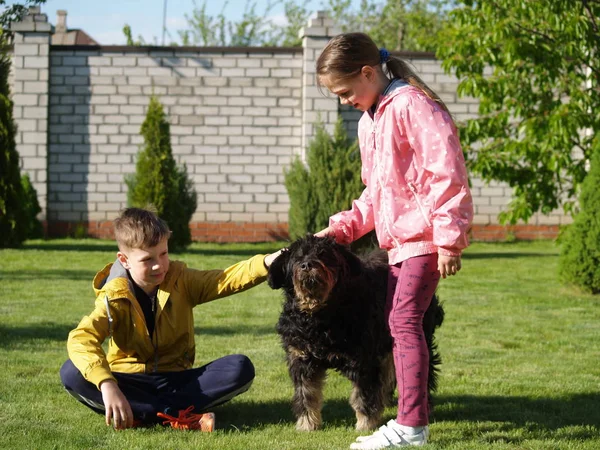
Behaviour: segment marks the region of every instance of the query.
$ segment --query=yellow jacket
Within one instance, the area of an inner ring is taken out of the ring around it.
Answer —
[[[154,335],[150,337],[141,307],[136,299],[125,269],[118,261],[109,264],[94,277],[93,286],[96,293],[95,310],[89,315],[84,317],[76,328],[70,332],[67,345],[69,357],[86,379],[98,387],[103,380],[114,379],[112,372],[143,373],[178,371],[191,368],[195,358],[194,323],[192,310],[196,305],[227,296],[255,286],[266,279],[267,270],[264,264],[264,255],[257,255],[247,260],[237,263],[224,270],[203,271],[190,269],[182,262],[172,261],[164,281],[160,284],[157,295],[157,306]],[[109,335],[108,352],[103,351],[102,344]]]

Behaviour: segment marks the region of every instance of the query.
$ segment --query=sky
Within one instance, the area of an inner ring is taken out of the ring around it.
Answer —
[[[42,13],[47,14],[50,23],[56,24],[56,10],[67,10],[67,27],[71,29],[75,28],[83,30],[102,45],[124,45],[126,41],[122,29],[125,23],[131,26],[134,39],[141,35],[146,42],[161,44],[163,16],[165,0],[47,0],[46,4],[41,4]],[[167,0],[166,27],[172,38],[164,38],[167,44],[174,40],[179,42],[177,30],[184,29],[187,24],[185,14],[190,15],[194,9],[195,5],[199,7],[203,4],[203,0]],[[248,0],[229,0],[224,12],[228,20],[240,20]],[[215,16],[219,14],[223,8],[224,0],[206,0],[207,10],[208,15]],[[323,0],[307,0],[307,8],[314,12],[322,9],[327,2]],[[284,16],[283,8],[280,4],[271,11],[274,20],[281,22]],[[256,13],[262,14],[268,2],[264,0],[249,0],[256,2]],[[23,2],[8,0],[6,4],[19,3]]]

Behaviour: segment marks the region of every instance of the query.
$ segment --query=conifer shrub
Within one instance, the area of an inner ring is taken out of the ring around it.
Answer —
[[[600,160],[600,137],[596,135],[594,152],[591,162],[590,170],[583,181],[579,199],[580,211],[574,218],[573,223],[567,227],[561,238],[561,252],[559,262],[560,275],[563,281],[579,286],[584,290],[596,294],[600,293]]]
[[[6,54],[0,51],[0,248],[19,246],[27,238],[26,219],[26,213],[23,206],[24,194],[20,173],[19,162],[19,155],[16,149],[16,125],[13,119],[13,104],[9,96],[8,78],[10,67],[10,60]]]
[[[38,213],[42,211],[37,197],[37,193],[31,182],[28,174],[21,175],[21,182],[23,190],[23,201],[22,205],[25,211],[25,222],[23,225],[26,229],[26,238],[28,239],[43,238],[43,228],[41,223],[37,218]]]
[[[193,186],[193,182],[189,179],[186,166],[178,167],[173,156],[170,141],[170,126],[168,122],[162,105],[156,97],[152,95],[145,120],[142,125],[141,130],[144,140],[143,150],[138,154],[136,165],[136,172],[126,177],[125,181],[128,187],[128,202],[130,206],[143,208],[152,205],[160,217],[167,222],[172,232],[169,242],[170,247],[176,249],[184,248],[191,243],[190,220],[197,207],[197,196]]]
[[[349,139],[340,117],[336,124],[333,135],[329,135],[322,124],[316,125],[316,133],[307,150],[306,165],[297,157],[285,175],[285,184],[290,202],[288,225],[290,237],[295,239],[309,233],[314,233],[328,226],[329,217],[338,212],[349,209],[353,200],[359,197],[364,187],[361,178],[361,161],[357,141]]]

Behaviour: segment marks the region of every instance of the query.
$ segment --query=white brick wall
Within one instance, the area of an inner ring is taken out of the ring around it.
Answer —
[[[198,207],[192,221],[287,222],[288,201],[283,173],[296,155],[302,155],[314,133],[314,125],[320,117],[330,131],[340,113],[351,136],[355,136],[360,112],[339,105],[335,99],[324,97],[315,85],[315,60],[330,36],[338,32],[326,16],[319,14],[301,32],[304,49],[182,49],[175,48],[154,49],[115,47],[90,48],[49,46],[49,29],[38,22],[32,24],[34,33],[21,23],[17,28],[10,81],[15,105],[14,114],[19,128],[18,145],[23,169],[30,173],[48,219],[73,222],[112,220],[126,204],[125,176],[134,172],[136,156],[143,142],[140,132],[151,94],[157,95],[164,108],[171,126],[171,142],[174,156],[180,165],[185,162],[198,194]],[[479,102],[471,98],[456,99],[457,79],[443,73],[440,62],[431,57],[416,56],[409,60],[423,80],[444,99],[458,122],[476,116]],[[481,180],[472,179],[477,224],[495,224],[498,214],[510,199],[510,188],[500,184],[485,185]],[[535,215],[530,224],[566,224],[571,220],[558,211],[548,216]]]
[[[21,169],[28,173],[37,192],[42,211],[39,218],[44,219],[47,213],[47,197],[49,196],[47,178],[48,150],[48,78],[50,38],[50,25],[44,22],[45,15],[37,15],[24,22],[13,24],[12,28],[15,32],[12,60],[13,67],[10,79],[12,98],[14,103],[13,116],[17,126],[18,133],[16,137],[17,148],[21,157]]]
[[[135,156],[143,142],[140,131],[151,93],[155,93],[163,105],[171,126],[171,142],[174,156],[180,164],[186,163],[190,175],[195,182],[200,206],[193,217],[194,221],[226,220],[239,220],[243,212],[246,221],[287,222],[287,206],[276,205],[276,195],[263,193],[280,191],[283,184],[283,171],[294,155],[300,153],[301,115],[300,83],[290,82],[290,77],[301,78],[302,53],[298,51],[250,53],[197,52],[187,54],[176,49],[146,53],[110,50],[86,51],[84,56],[78,56],[79,51],[53,47],[51,53],[50,83],[49,180],[51,191],[49,202],[50,218],[60,220],[79,214],[78,220],[111,220],[126,203],[126,187],[122,178],[135,170]],[[78,197],[61,195],[52,188],[57,185],[71,192],[81,192]]]

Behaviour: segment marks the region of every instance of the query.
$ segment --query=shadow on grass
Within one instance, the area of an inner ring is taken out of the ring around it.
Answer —
[[[180,253],[176,252],[172,252],[171,255],[188,255],[221,256],[239,255],[241,257],[250,257],[259,254],[265,254],[272,253],[282,248],[282,245],[275,243],[261,243],[252,248],[242,248],[238,249],[232,248],[219,248],[201,249],[189,248]],[[230,246],[235,244],[226,244]]]
[[[576,440],[597,438],[598,434],[597,428],[600,423],[600,412],[597,407],[600,402],[600,393],[585,393],[553,398],[533,398],[518,396],[435,396],[438,407],[434,411],[433,416],[436,422],[451,421],[465,421],[477,423],[477,427],[468,427],[473,439],[483,439],[492,442],[502,441],[516,443],[526,439],[548,439],[548,432],[557,433],[553,438]],[[513,429],[524,429],[524,437],[514,437]],[[561,430],[566,427],[580,427],[575,429]]]
[[[18,327],[12,327],[4,325],[0,325],[0,348],[9,348],[18,345],[26,345],[37,344],[39,340],[48,341],[64,341],[66,346],[68,334],[74,327],[74,324],[67,325],[48,322],[41,322],[43,323],[34,324]]]
[[[188,248],[183,251],[175,250],[170,251],[171,255],[175,256],[190,255],[204,255],[208,256],[217,255],[229,255],[252,256],[256,254],[263,254],[275,252],[284,246],[284,243],[272,242],[248,244],[225,244],[229,246],[239,245],[242,248],[219,248],[221,247],[201,249],[192,247]],[[67,252],[113,252],[115,255],[118,249],[116,243],[112,244],[106,243],[91,243],[81,242],[65,243],[48,241],[50,242],[26,244],[18,250],[64,251]]]
[[[296,421],[291,408],[291,397],[289,401],[284,400],[263,402],[254,402],[232,401],[215,409],[220,424],[225,430],[246,432],[263,428],[269,425],[280,424],[288,424],[293,427]],[[336,399],[325,399],[322,415],[323,421],[323,427],[354,427],[355,421],[355,415],[349,404],[347,399],[340,398]]]
[[[558,256],[558,253],[530,252],[504,252],[482,253],[473,253],[465,252],[462,256],[463,259],[471,260],[480,259],[512,259],[533,257],[538,258],[546,257],[550,257],[554,258]]]
[[[600,411],[597,407],[600,403],[600,393],[587,393],[583,394],[566,395],[555,398],[535,398],[512,396],[492,396],[486,397],[465,395],[461,396],[435,396],[435,403],[440,406],[434,413],[436,420],[471,421],[482,421],[480,420],[511,422],[521,426],[533,422],[548,428],[555,428],[570,425],[600,425]]]
[[[269,325],[259,325],[233,324],[229,326],[213,326],[209,325],[203,326],[202,325],[194,328],[194,334],[197,335],[224,336],[232,336],[240,334],[259,335],[271,335],[276,333],[275,324]]]
[[[95,271],[75,270],[20,270],[22,269],[13,271],[0,270],[0,276],[5,277],[12,281],[25,281],[23,282],[42,280],[69,280],[78,281],[82,280],[91,281],[96,273]]]
[[[112,244],[88,243],[62,243],[58,242],[54,243],[50,241],[49,242],[25,244],[24,246],[18,249],[26,251],[29,250],[54,251],[66,251],[89,252],[112,252],[116,254],[118,249],[116,243]]]
[[[519,444],[526,440],[538,439],[545,440],[550,438],[572,441],[578,441],[597,438],[600,421],[600,413],[597,407],[600,401],[600,394],[592,393],[567,396],[560,398],[534,398],[510,396],[443,396],[437,397],[438,408],[434,412],[434,421],[439,422],[470,422],[475,426],[461,427],[461,436],[449,438],[440,433],[435,440],[437,444],[447,445],[456,440],[473,440]],[[262,402],[247,402],[236,400],[216,408],[220,425],[225,431],[246,432],[277,424],[288,424],[293,427],[296,419],[291,412],[291,399]],[[345,398],[325,399],[322,415],[324,428],[354,428],[355,420],[354,412]],[[382,423],[392,418],[388,410],[382,419]],[[522,436],[514,436],[517,429],[523,430]]]

